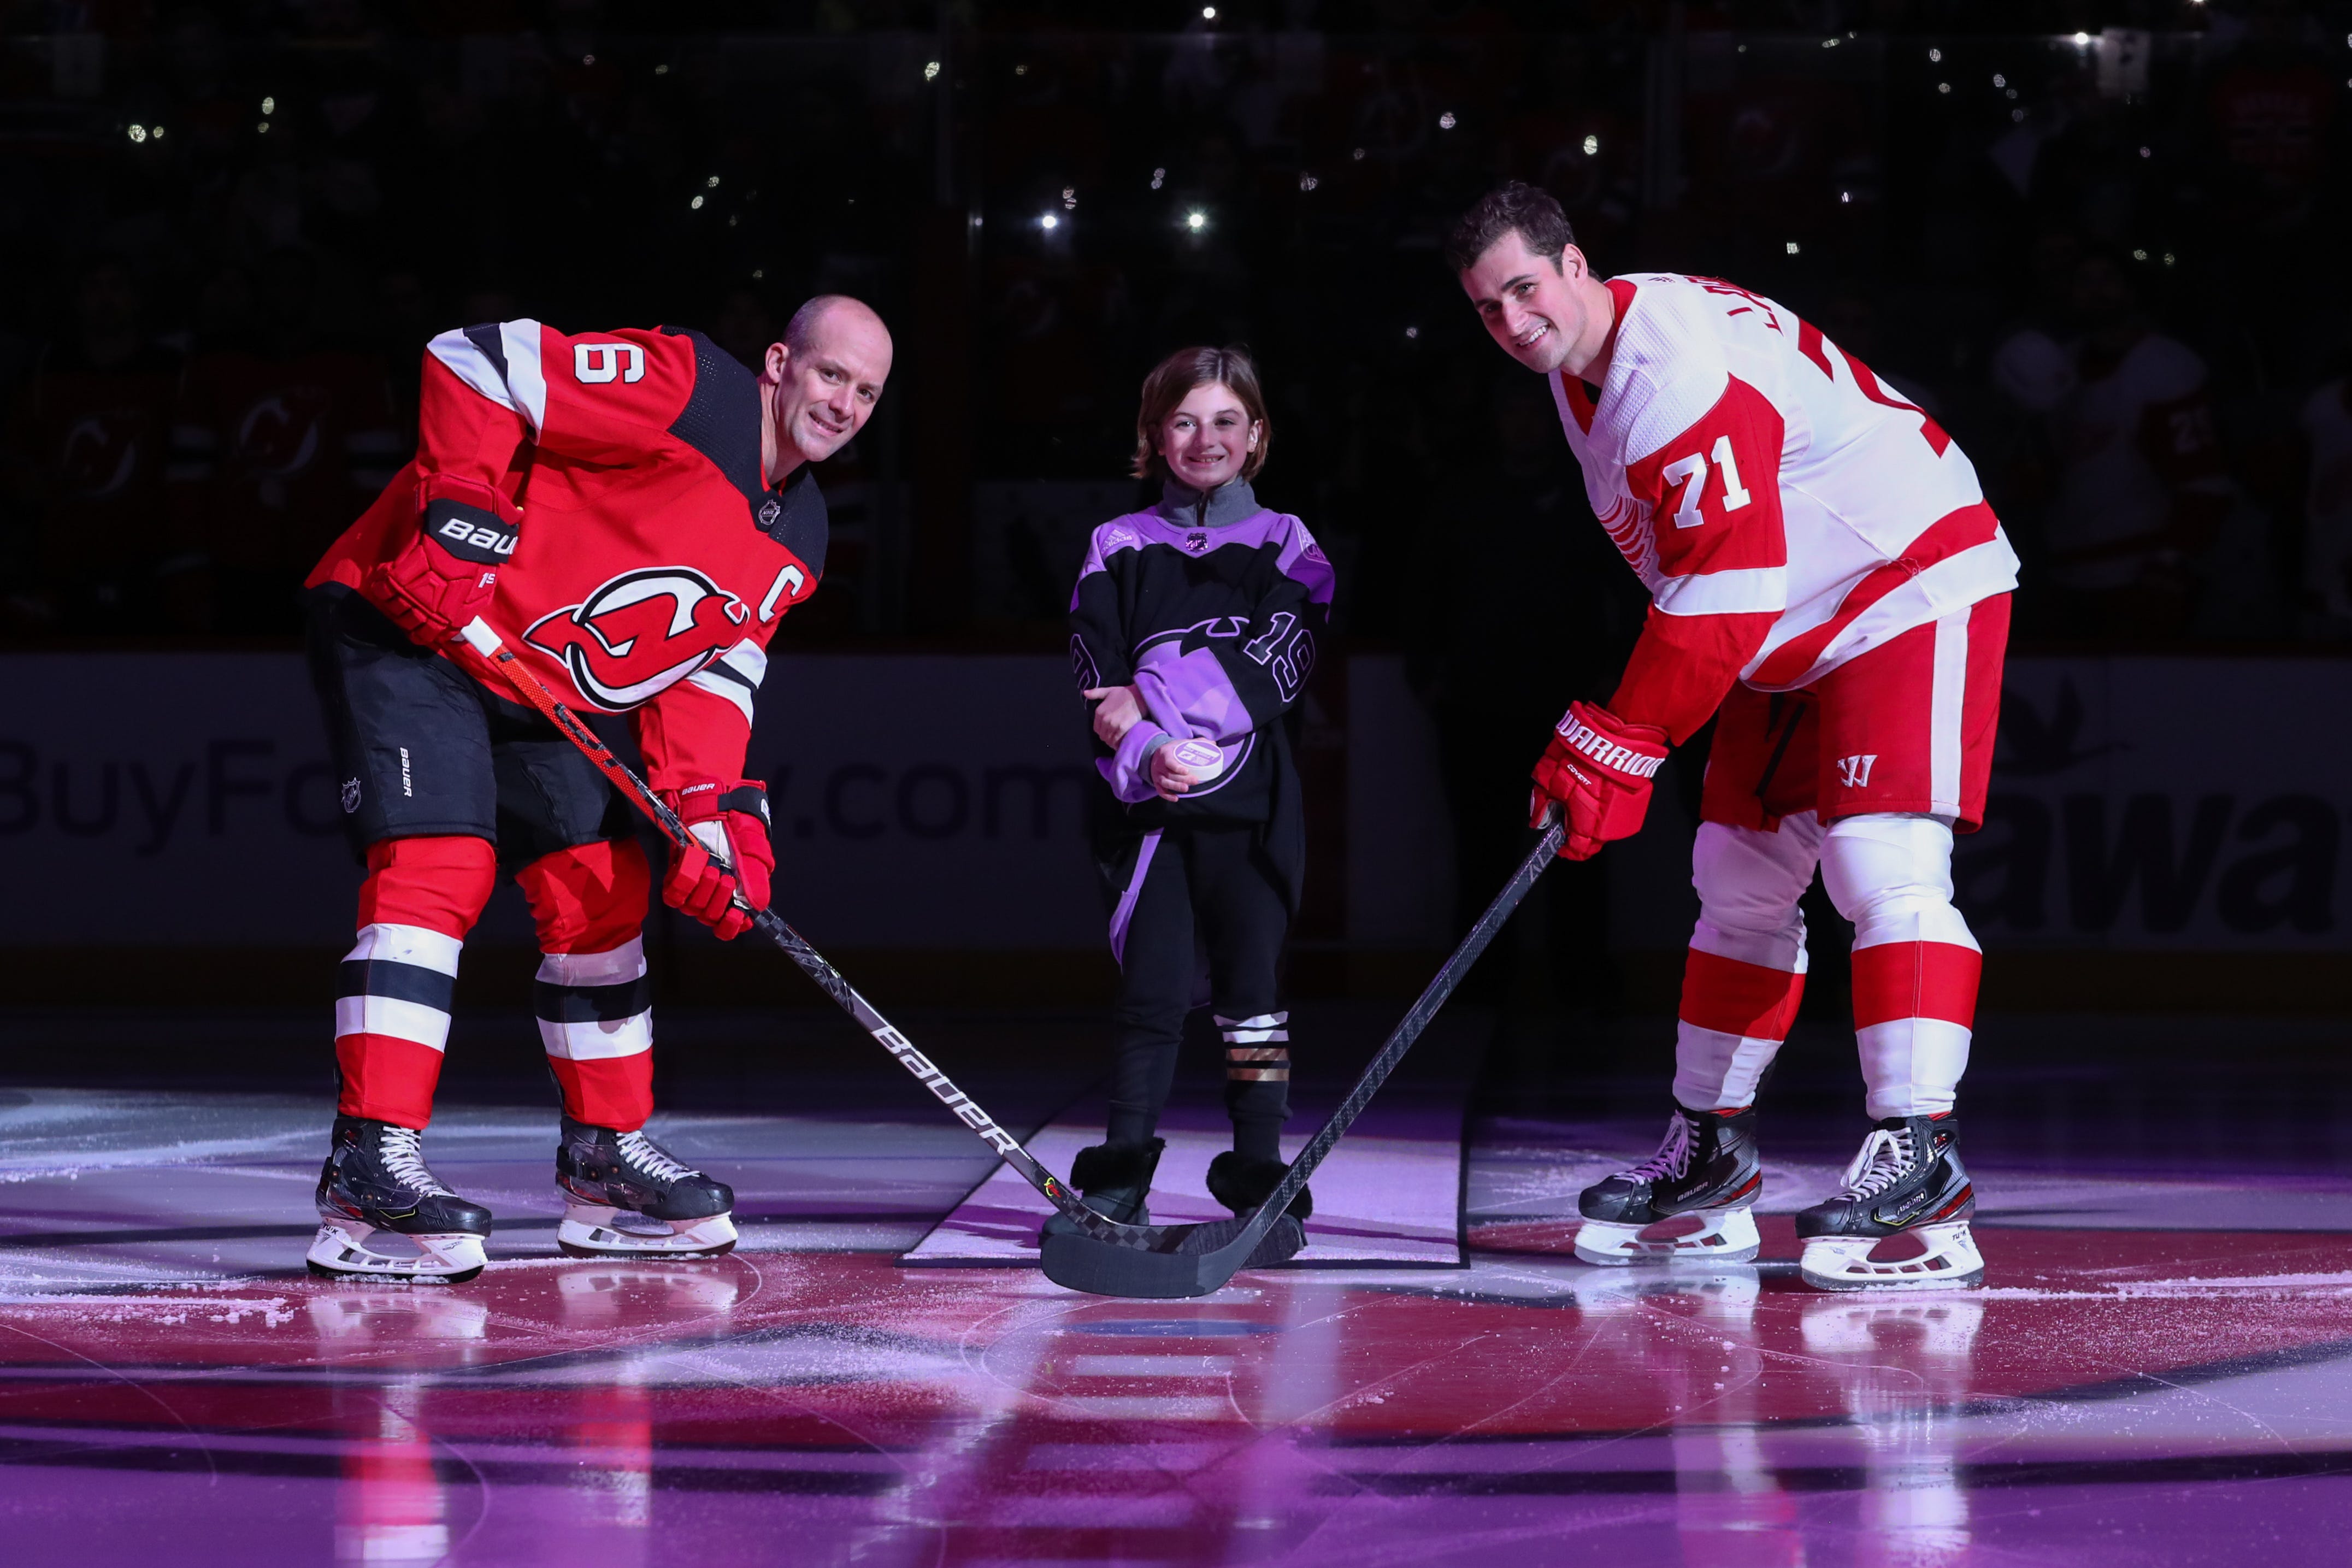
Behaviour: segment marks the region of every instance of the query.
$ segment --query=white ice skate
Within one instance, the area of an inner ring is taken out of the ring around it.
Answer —
[[[1799,1273],[1806,1283],[1823,1289],[1945,1289],[1981,1283],[1985,1263],[1972,1237],[1973,1187],[1957,1152],[1957,1119],[1948,1111],[1940,1115],[1890,1118],[1876,1124],[1848,1169],[1839,1194],[1801,1212],[1795,1224],[1803,1247]]]
[[[1754,1140],[1754,1110],[1692,1111],[1677,1105],[1659,1150],[1646,1161],[1586,1189],[1579,1197],[1582,1221],[1573,1246],[1579,1259],[1601,1265],[1703,1259],[1710,1263],[1745,1262],[1757,1257],[1761,1246],[1751,1211],[1762,1182]]]
[[[429,1283],[462,1283],[479,1276],[488,1263],[484,1245],[493,1223],[488,1210],[456,1194],[425,1165],[418,1131],[375,1120],[339,1115],[315,1196],[322,1225],[306,1257],[312,1271],[328,1275]],[[383,1251],[373,1243],[380,1237],[394,1238],[396,1250]]]
[[[567,1256],[682,1258],[713,1258],[733,1250],[739,1237],[731,1217],[731,1188],[681,1163],[640,1131],[620,1132],[575,1121],[566,1115],[557,1155],[557,1184],[566,1202],[566,1215],[558,1227],[558,1246]]]

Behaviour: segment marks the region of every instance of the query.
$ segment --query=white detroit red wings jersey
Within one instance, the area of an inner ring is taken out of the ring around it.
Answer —
[[[449,495],[478,505],[484,486],[497,490],[503,515],[470,545],[506,552],[491,618],[543,681],[594,710],[631,712],[655,787],[740,775],[770,639],[784,614],[816,590],[828,533],[825,507],[805,466],[780,488],[763,484],[759,389],[753,374],[698,333],[667,328],[568,335],[525,319],[445,332],[432,341],[425,362],[417,458],[321,560],[309,582],[359,587],[370,567],[404,546],[430,501]]]
[[[1596,513],[1653,596],[1649,620],[1610,709],[1623,721],[1658,725],[1677,743],[1706,721],[1736,679],[1764,691],[1801,688],[1871,647],[2015,586],[2017,560],[1984,498],[1973,466],[1937,423],[1782,305],[1720,280],[1670,274],[1637,274],[1607,281],[1618,310],[1599,396],[1565,370],[1553,377],[1555,398]]]

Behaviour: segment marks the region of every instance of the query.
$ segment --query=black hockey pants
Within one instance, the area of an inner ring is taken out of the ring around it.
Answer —
[[[1278,1159],[1278,1133],[1288,1114],[1287,1015],[1276,1010],[1276,968],[1289,918],[1284,894],[1251,826],[1167,829],[1152,835],[1138,856],[1121,947],[1122,976],[1115,1009],[1115,1058],[1109,1096],[1108,1136],[1117,1142],[1150,1138],[1171,1089],[1183,1023],[1195,1004],[1196,952],[1204,945],[1209,960],[1210,998],[1224,1044],[1227,1061],[1226,1105],[1234,1123],[1235,1149],[1247,1159]]]

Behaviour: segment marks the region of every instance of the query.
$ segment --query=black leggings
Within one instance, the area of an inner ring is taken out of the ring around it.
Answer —
[[[1139,854],[1121,952],[1122,976],[1115,1009],[1115,1057],[1109,1097],[1108,1137],[1119,1142],[1150,1138],[1171,1092],[1184,1020],[1195,1005],[1196,934],[1210,958],[1210,998],[1227,1047],[1226,1105],[1234,1123],[1236,1150],[1247,1159],[1278,1159],[1278,1132],[1288,1114],[1287,1016],[1276,1010],[1276,967],[1289,917],[1286,900],[1272,868],[1257,847],[1255,828],[1169,828],[1150,837]]]

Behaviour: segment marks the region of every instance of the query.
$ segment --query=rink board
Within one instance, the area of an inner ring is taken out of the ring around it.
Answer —
[[[1317,1170],[1309,1182],[1316,1210],[1307,1225],[1307,1244],[1289,1267],[1459,1268],[1465,1266],[1462,1226],[1463,1155],[1459,1106],[1448,1112],[1425,1104],[1386,1113],[1370,1109]],[[899,1261],[905,1267],[1019,1267],[1037,1263],[1039,1226],[1054,1212],[1050,1204],[1009,1167],[1001,1163]],[[1194,1223],[1226,1218],[1229,1212],[1206,1194],[1206,1171],[1214,1154],[1231,1146],[1231,1128],[1220,1107],[1171,1108],[1159,1130],[1167,1142],[1149,1203],[1154,1224]],[[1050,1171],[1065,1176],[1076,1152],[1103,1139],[1104,1107],[1097,1101],[1082,1103],[1055,1120],[1024,1145]],[[1285,1157],[1293,1157],[1328,1111],[1320,1107],[1292,1117],[1295,1135],[1284,1139]]]

